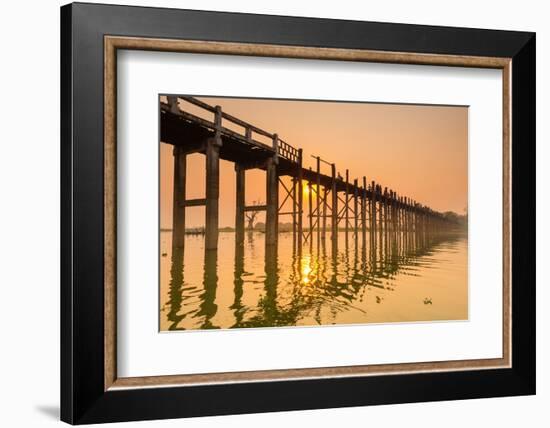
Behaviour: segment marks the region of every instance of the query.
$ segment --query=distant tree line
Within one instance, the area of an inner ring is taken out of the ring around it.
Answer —
[[[451,211],[447,211],[443,213],[444,218],[445,218],[462,226],[467,226],[468,222],[468,217],[467,213],[463,215],[458,214],[455,212]]]

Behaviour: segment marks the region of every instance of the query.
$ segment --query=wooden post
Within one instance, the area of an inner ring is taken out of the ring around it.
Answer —
[[[383,216],[384,212],[383,209],[384,203],[382,199],[382,189],[380,185],[378,185],[377,188],[377,198],[379,202],[378,204],[379,210],[378,215],[379,213],[379,221],[378,225],[379,231],[379,246],[382,253],[383,241],[384,226],[383,222],[384,220]]]
[[[413,203],[411,198],[409,198],[409,224],[407,227],[409,238],[409,251],[411,250],[414,240],[413,234],[414,230],[414,224],[413,220],[414,218]]]
[[[411,199],[411,243],[412,247],[414,247],[416,242],[415,238],[416,232],[416,210],[415,201]]]
[[[349,170],[346,169],[345,193],[345,236],[346,240],[348,239],[349,221]]]
[[[369,237],[370,247],[369,247],[371,263],[372,269],[374,273],[376,270],[376,227],[375,229],[376,221],[375,217],[376,215],[376,203],[375,182],[371,181],[370,187],[371,197],[369,201],[369,226],[370,224]]]
[[[322,235],[322,241],[325,242],[326,240],[326,230],[327,210],[327,206],[328,188],[324,186],[323,197],[323,214]]]
[[[386,187],[384,187],[384,231],[386,235],[388,232],[388,188]]]
[[[408,197],[403,197],[403,227],[404,235],[406,238],[408,231]]]
[[[399,232],[401,232],[403,228],[402,226],[403,224],[403,220],[402,222],[403,216],[403,198],[402,196],[398,196],[398,218],[397,216],[398,228]]]
[[[402,232],[402,226],[401,228],[402,222],[402,198],[396,192],[396,222],[397,238],[398,244],[397,248],[398,254],[400,254],[402,246],[402,242],[403,237]]]
[[[336,167],[334,163],[331,166],[332,181],[331,182],[332,186],[331,190],[332,194],[331,221],[331,236],[333,256],[337,252],[338,236],[338,197],[336,177]]]
[[[371,183],[371,191],[372,195],[371,204],[371,236],[374,241],[376,241],[376,184],[373,180]]]
[[[215,119],[216,132],[214,137],[207,139],[206,144],[206,205],[205,214],[206,218],[205,223],[205,250],[213,250],[217,249],[218,236],[219,206],[219,149],[222,145],[221,134],[221,126],[222,112],[220,106],[216,106]]]
[[[359,215],[358,210],[358,180],[354,178],[354,194],[353,192],[354,204],[353,208],[354,210],[354,235],[356,240],[357,240],[358,234],[358,219]]]
[[[393,203],[393,226],[396,232],[397,232],[398,228],[398,212],[399,208],[398,201],[398,197],[396,192],[393,192],[392,205]]]
[[[236,245],[241,246],[244,244],[245,225],[245,210],[244,212],[245,204],[245,169],[237,163],[235,164],[236,178],[236,206],[235,229],[235,239]]]
[[[366,216],[367,206],[366,191],[367,193],[366,177],[363,176],[363,186],[361,194],[361,214],[362,236],[362,241],[363,249],[367,248],[366,247]]]
[[[403,230],[405,233],[405,238],[409,232],[409,199],[406,195],[403,199]]]
[[[409,197],[405,197],[405,211],[404,215],[405,215],[404,223],[405,227],[404,231],[405,235],[405,243],[406,251],[407,253],[409,249],[410,239],[409,232],[410,234],[410,202]]]
[[[266,247],[274,247],[277,245],[278,225],[278,173],[277,169],[278,159],[278,138],[277,134],[274,134],[273,139],[273,145],[275,152],[273,156],[267,159],[266,174]]]
[[[418,248],[419,236],[419,215],[418,211],[419,209],[418,205],[416,201],[414,201],[414,220],[413,218],[414,224],[414,229],[415,249]]]
[[[317,166],[316,191],[316,198],[317,220],[316,224],[317,230],[317,244],[319,247],[320,239],[320,231],[321,233],[320,226],[321,226],[320,221],[320,158],[321,157],[317,156],[317,163],[316,168]]]
[[[414,210],[413,201],[410,197],[409,200],[409,235],[411,239],[410,240],[409,244],[411,244],[411,246],[413,242],[414,224]]]
[[[387,253],[391,260],[393,254],[394,244],[396,236],[395,233],[395,226],[394,222],[395,218],[395,207],[394,192],[390,189],[388,193],[388,225],[388,242]]]
[[[312,244],[313,238],[313,213],[312,190],[312,186],[311,181],[308,181],[308,205],[309,213],[308,211],[309,225],[309,230],[308,237],[310,245]]]
[[[392,239],[395,238],[395,192],[393,192],[390,188],[389,195],[389,216],[391,231]]]
[[[178,104],[178,97],[174,96],[167,96],[167,101],[170,107],[170,109],[171,113],[178,114],[179,114],[180,110]]]
[[[401,224],[402,226],[402,197],[396,194],[396,199],[397,213],[396,217],[397,231],[398,241],[399,245],[398,248],[401,248],[402,235],[401,231],[402,229]]]
[[[297,184],[298,190],[297,194],[298,200],[298,237],[297,244],[298,248],[298,252],[300,255],[302,250],[303,228],[303,166],[303,150],[300,148],[298,151],[298,180]]]
[[[396,231],[399,232],[400,232],[400,214],[401,208],[400,201],[400,197],[396,191],[395,196],[395,204],[396,210],[395,219]]]
[[[369,192],[369,188],[367,184],[366,177],[363,181],[363,186],[365,189],[365,202],[367,211],[367,215],[369,219],[369,237],[370,235],[370,231],[372,231],[372,210],[371,212],[372,205],[371,200],[372,202],[372,192],[370,200],[368,197]]]
[[[395,228],[397,231],[398,227],[398,221],[399,201],[399,197],[397,193],[398,192],[393,192],[393,197],[394,211],[394,220]]]
[[[180,148],[176,146],[173,150],[174,160],[173,194],[173,216],[172,249],[183,248],[185,239],[185,207],[184,203],[186,198],[186,154],[182,152]]]
[[[293,242],[293,250],[296,250],[297,238],[296,234],[297,230],[297,179],[295,176],[292,180],[292,220]]]
[[[401,208],[402,212],[401,223],[401,228],[403,231],[404,235],[407,231],[407,198],[408,197],[404,196],[401,200]]]
[[[385,189],[385,193],[386,205],[385,210],[386,208],[386,218],[385,225],[388,235],[390,234],[391,226],[391,207],[392,209],[391,202],[391,190],[386,191],[387,189],[386,187]]]
[[[401,233],[402,227],[402,197],[398,195],[397,196],[397,226],[399,233]]]
[[[409,252],[411,250],[413,241],[413,234],[412,236],[413,228],[413,213],[412,200],[411,198],[407,198],[408,209],[407,220],[407,231],[408,243],[407,243]]]

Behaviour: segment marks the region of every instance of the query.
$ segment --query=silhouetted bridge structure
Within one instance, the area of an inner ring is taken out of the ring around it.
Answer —
[[[272,255],[277,246],[279,216],[288,215],[292,217],[294,243],[296,251],[301,251],[304,241],[312,244],[315,236],[318,244],[325,241],[329,231],[333,255],[338,251],[338,232],[344,230],[346,241],[351,230],[357,238],[360,233],[365,248],[368,230],[371,242],[377,239],[381,242],[389,237],[407,240],[412,235],[417,239],[423,239],[458,226],[442,214],[373,181],[367,183],[366,177],[350,180],[348,169],[343,176],[337,173],[336,165],[315,156],[316,169],[304,168],[304,150],[295,148],[283,140],[275,133],[268,132],[223,111],[220,106],[212,106],[195,98],[186,96],[167,96],[167,102],[160,102],[160,141],[174,146],[173,227],[172,248],[183,248],[185,236],[185,212],[187,207],[205,206],[205,247],[207,251],[217,249],[219,228],[220,158],[234,163],[236,174],[236,215],[235,222],[236,244],[243,246],[245,230],[245,211],[266,211],[265,242],[266,248]],[[186,184],[187,155],[200,152],[206,156],[206,198],[186,199]],[[250,169],[266,170],[266,205],[245,205],[245,172]],[[212,115],[212,121],[191,113],[192,108]],[[321,173],[321,163],[329,164],[331,171],[329,175]],[[288,199],[292,202],[292,210],[282,211]],[[279,185],[284,191],[283,202],[279,202]],[[289,186],[281,179],[284,175],[292,178]],[[304,201],[304,186],[308,186],[307,201]],[[190,109],[180,108],[186,104],[194,106]],[[305,208],[307,225],[303,225]]]

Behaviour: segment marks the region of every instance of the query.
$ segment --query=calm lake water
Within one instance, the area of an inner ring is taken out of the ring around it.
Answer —
[[[168,330],[325,325],[329,324],[378,323],[447,320],[464,320],[468,318],[467,249],[467,235],[448,235],[428,242],[415,243],[411,237],[400,236],[383,244],[371,243],[368,234],[366,249],[349,233],[347,246],[344,232],[340,232],[338,253],[333,257],[329,242],[303,246],[301,255],[294,251],[292,233],[279,233],[278,258],[266,263],[263,232],[247,232],[241,255],[236,253],[234,232],[220,232],[218,251],[205,256],[203,235],[187,235],[184,252],[172,255],[171,246],[171,231],[162,231],[160,236],[160,330]]]

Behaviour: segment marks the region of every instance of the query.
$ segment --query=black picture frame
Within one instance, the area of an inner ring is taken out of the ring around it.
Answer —
[[[535,33],[291,17],[75,3],[61,7],[61,420],[77,424],[338,407],[535,394],[535,154]],[[227,384],[104,391],[104,221],[104,164],[103,137],[104,39],[106,35],[357,49],[435,54],[504,57],[512,58],[512,244],[512,367],[507,369],[457,371]]]

